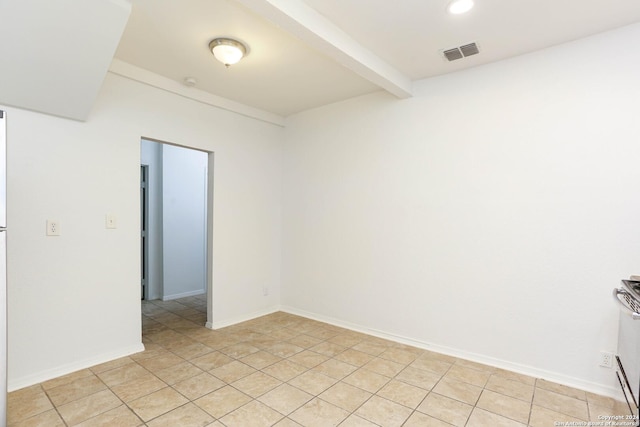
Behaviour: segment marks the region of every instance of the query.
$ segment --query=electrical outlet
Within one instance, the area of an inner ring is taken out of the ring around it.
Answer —
[[[60,225],[59,221],[55,220],[47,220],[46,223],[46,235],[49,236],[60,236]]]
[[[263,296],[268,296],[269,294],[269,288],[265,286],[264,288],[263,286]]]
[[[600,366],[610,368],[612,368],[613,364],[613,354],[610,352],[601,351],[600,356]]]

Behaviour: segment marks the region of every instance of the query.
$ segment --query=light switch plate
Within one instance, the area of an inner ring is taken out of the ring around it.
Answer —
[[[105,220],[105,227],[108,229],[116,229],[117,227],[117,218],[115,214],[107,214]]]

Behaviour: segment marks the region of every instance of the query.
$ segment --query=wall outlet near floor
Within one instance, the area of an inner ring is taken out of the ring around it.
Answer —
[[[609,352],[602,351],[600,354],[600,362],[599,366],[610,368],[612,368],[613,364],[613,353]]]
[[[269,288],[265,286],[264,288],[263,286],[263,296],[268,296],[269,294]]]
[[[49,236],[60,236],[60,224],[58,220],[47,220],[46,223],[46,235]]]

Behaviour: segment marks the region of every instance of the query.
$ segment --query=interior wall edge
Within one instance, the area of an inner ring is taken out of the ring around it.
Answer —
[[[85,369],[120,358],[144,351],[146,347],[141,343],[136,345],[122,348],[117,350],[101,354],[101,355],[78,361],[57,367],[53,369],[46,370],[18,378],[8,380],[8,392],[14,391],[56,378]]]
[[[213,322],[207,322],[205,326],[209,329],[217,330],[226,327],[235,325],[243,322],[248,321],[264,316],[272,314],[277,312],[282,311],[280,306],[274,306],[269,308],[268,308],[243,315],[236,317],[224,320]]]

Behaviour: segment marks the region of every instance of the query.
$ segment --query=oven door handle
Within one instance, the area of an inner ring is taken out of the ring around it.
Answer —
[[[615,288],[613,292],[614,299],[618,302],[622,311],[629,315],[635,320],[640,320],[640,313],[635,312],[625,305],[621,300],[619,296],[621,295],[625,295],[633,299],[633,296],[629,294],[626,290],[619,288]]]

